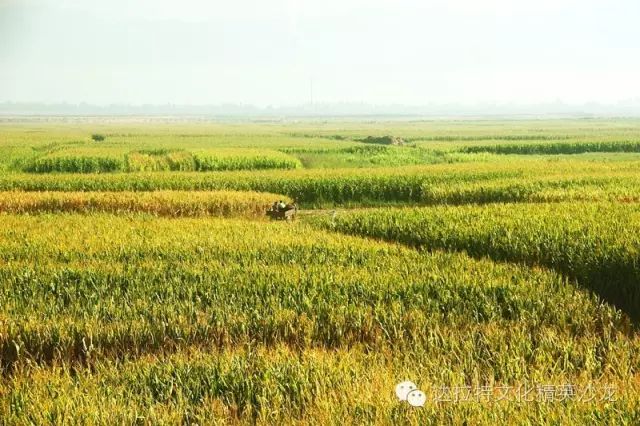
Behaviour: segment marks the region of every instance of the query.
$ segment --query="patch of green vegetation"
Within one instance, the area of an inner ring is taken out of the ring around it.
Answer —
[[[429,164],[452,162],[456,160],[439,151],[434,151],[413,147],[403,147],[372,145],[356,146],[332,150],[316,150],[312,148],[307,151],[300,149],[294,150],[295,154],[306,168],[352,168],[375,167],[384,167]]]

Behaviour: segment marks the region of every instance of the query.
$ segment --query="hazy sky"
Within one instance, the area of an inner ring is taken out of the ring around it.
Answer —
[[[224,1],[186,0],[0,0],[0,101],[119,103],[190,104],[252,103],[260,106],[309,103],[311,80],[315,102],[363,102],[377,104],[406,104],[498,102],[538,103],[559,100],[569,103],[598,102],[611,103],[640,97],[640,0],[387,0],[232,0]]]

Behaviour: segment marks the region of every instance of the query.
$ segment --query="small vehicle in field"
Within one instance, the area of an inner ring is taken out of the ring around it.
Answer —
[[[276,202],[266,211],[266,215],[272,220],[294,220],[297,213],[297,206],[295,203],[291,204],[286,204]]]

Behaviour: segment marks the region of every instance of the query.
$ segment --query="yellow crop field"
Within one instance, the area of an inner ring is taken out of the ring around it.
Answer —
[[[142,212],[154,215],[175,217],[186,216],[216,216],[233,217],[237,216],[256,217],[264,216],[265,210],[270,207],[275,200],[291,201],[288,197],[280,195],[261,192],[217,191],[200,191],[196,192],[182,191],[120,192],[29,192],[14,191],[10,192],[0,192],[0,213],[13,213],[30,214],[42,212],[57,213],[73,212],[84,213],[100,212],[123,213],[131,213]]]
[[[385,121],[233,122],[132,122],[121,119],[76,118],[72,120],[0,122],[0,424],[409,424],[416,425],[505,424],[640,424],[640,152],[640,120]],[[270,221],[267,212],[278,202],[298,206],[292,220]],[[391,146],[369,143],[386,134],[404,142]]]

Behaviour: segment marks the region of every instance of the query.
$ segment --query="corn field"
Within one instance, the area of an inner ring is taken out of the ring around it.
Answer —
[[[517,154],[521,155],[542,154],[576,154],[592,152],[640,152],[640,141],[634,140],[628,141],[613,141],[591,142],[548,142],[542,143],[520,144],[482,145],[471,146],[464,148],[463,152],[475,153],[480,152],[487,152],[499,154]]]
[[[518,202],[603,201],[609,200],[624,201],[638,200],[640,183],[635,164],[605,165],[560,163],[552,164],[535,161],[500,165],[488,164],[460,164],[367,169],[338,169],[330,174],[318,169],[291,170],[233,171],[213,173],[175,172],[92,174],[0,174],[0,190],[5,191],[151,191],[164,190],[187,191],[216,191],[223,190],[267,192],[287,195],[308,207],[354,206],[409,203],[417,205]]]
[[[319,226],[354,235],[379,238],[431,249],[463,251],[474,257],[489,257],[498,261],[512,261],[546,266],[568,275],[603,298],[626,310],[634,318],[640,313],[640,269],[638,254],[640,250],[640,208],[637,204],[601,203],[559,203],[555,204],[498,204],[485,206],[435,207],[431,208],[372,210],[343,214],[332,220],[325,218],[316,222]]]
[[[121,192],[15,192],[0,192],[0,213],[32,214],[37,213],[65,213],[72,212],[83,213],[106,212],[121,214],[141,212],[159,216],[178,217],[186,216],[253,217],[262,217],[275,200],[291,201],[288,197],[264,192],[206,191],[193,192],[183,191]]]
[[[637,375],[639,341],[625,334],[625,318],[555,273],[470,258],[461,254],[423,253],[399,246],[317,231],[305,225],[288,226],[233,220],[68,215],[20,216],[4,214],[0,230],[1,302],[0,355],[7,380],[0,395],[0,409],[17,419],[26,411],[34,422],[80,415],[89,421],[105,414],[91,412],[91,405],[107,403],[114,417],[128,422],[141,412],[157,421],[175,419],[177,411],[197,419],[211,415],[211,409],[225,418],[261,419],[265,422],[324,418],[331,423],[347,417],[354,422],[407,416],[394,411],[391,398],[379,405],[366,405],[383,389],[393,385],[391,372],[420,378],[425,385],[572,381],[578,383],[616,383],[629,391]],[[437,408],[417,414],[416,423],[459,418],[469,414],[463,407],[431,417]],[[615,403],[619,411],[638,400],[634,392]],[[500,409],[528,418],[532,413],[509,404]],[[577,405],[572,415],[587,420],[594,414]],[[476,408],[475,419],[486,421],[488,413]],[[551,414],[565,419],[564,409],[556,406]],[[45,382],[55,397],[39,394]]]
[[[640,424],[640,188],[640,122],[633,119],[425,121],[352,121],[186,122],[150,117],[133,122],[83,116],[45,122],[33,117],[0,121],[0,423],[11,425],[69,424],[460,425],[522,424],[527,425]],[[396,385],[409,379],[427,396],[421,408],[397,399]],[[279,200],[300,206],[295,221],[269,221],[265,211]],[[389,136],[405,140],[401,146],[368,145],[358,141]]]

